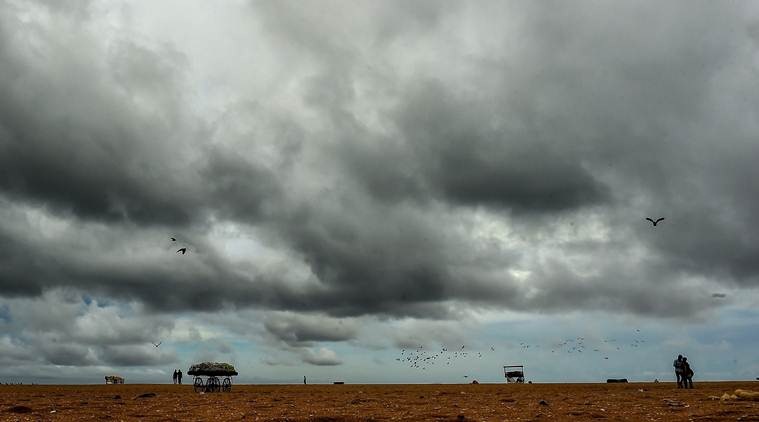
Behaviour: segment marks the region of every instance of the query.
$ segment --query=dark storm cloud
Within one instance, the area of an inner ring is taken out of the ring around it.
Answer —
[[[452,203],[489,206],[514,210],[520,212],[547,212],[567,210],[602,202],[606,197],[605,189],[582,165],[575,154],[550,143],[558,140],[541,139],[545,136],[538,131],[521,133],[490,127],[496,110],[458,98],[439,82],[422,80],[411,86],[404,105],[394,118],[406,140],[407,151],[412,161],[420,164],[423,181],[417,184],[426,186]]]
[[[277,197],[276,177],[222,148],[213,149],[207,156],[192,157],[210,133],[187,113],[181,88],[187,65],[182,55],[170,49],[156,49],[127,42],[116,43],[100,55],[93,40],[76,32],[58,39],[52,30],[24,25],[10,13],[4,13],[0,62],[6,70],[0,80],[0,191],[12,199],[46,205],[81,218],[117,222],[129,221],[140,225],[157,224],[181,226],[199,220],[218,203],[226,214],[255,218],[264,199]],[[45,48],[39,55],[29,54],[30,43],[42,43]]]
[[[9,9],[0,10],[0,205],[21,210],[0,224],[0,295],[37,296],[55,287],[68,287],[123,300],[136,299],[152,311],[215,311],[230,306],[324,313],[335,316],[375,315],[444,318],[456,317],[468,306],[548,312],[588,308],[663,316],[690,315],[714,304],[687,287],[682,274],[711,277],[714,283],[754,287],[758,276],[756,227],[759,213],[757,171],[750,159],[759,155],[751,112],[759,103],[753,93],[755,37],[739,5],[611,5],[588,3],[514,6],[495,3],[484,9],[435,2],[373,4],[375,20],[359,6],[299,7],[253,2],[252,19],[264,26],[261,44],[292,71],[282,83],[284,96],[232,104],[217,123],[194,114],[187,78],[195,63],[177,47],[123,40],[103,46],[84,31],[61,31],[59,27],[26,24]],[[199,239],[184,258],[146,239],[166,238],[164,227],[176,228],[202,239],[220,221],[254,226],[296,261],[303,260],[313,276],[306,282],[234,263],[209,243]],[[350,337],[350,333],[330,334],[298,320],[267,325],[270,333],[288,342],[335,341]],[[56,215],[76,226],[52,237],[34,236],[43,229],[26,222],[29,210]],[[594,239],[581,244],[558,240],[567,221],[594,219],[573,233]],[[327,352],[305,357],[314,362],[337,362]],[[642,219],[648,215],[668,218],[654,229]],[[597,260],[592,272],[573,267]],[[520,280],[510,270],[529,273]]]

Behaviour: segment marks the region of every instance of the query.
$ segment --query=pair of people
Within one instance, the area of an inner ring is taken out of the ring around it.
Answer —
[[[173,380],[174,384],[182,384],[182,374],[181,370],[177,369],[176,369],[173,374]]]
[[[689,362],[687,361],[687,357],[683,357],[682,355],[678,355],[678,357],[673,363],[677,380],[678,388],[693,388],[693,383],[692,379],[694,372],[691,367]]]

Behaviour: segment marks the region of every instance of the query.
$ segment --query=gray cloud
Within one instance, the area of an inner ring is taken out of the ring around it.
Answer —
[[[264,322],[264,326],[266,330],[280,340],[285,342],[289,345],[296,346],[302,345],[307,346],[314,342],[319,342],[324,341],[331,342],[344,341],[352,339],[356,337],[358,331],[356,326],[350,322],[310,315],[301,315],[293,314],[291,315],[274,315]]]
[[[104,347],[101,353],[102,361],[107,364],[121,366],[143,366],[172,364],[178,361],[176,354],[172,353],[167,353],[161,350],[157,350],[148,344],[147,346],[108,346]]]
[[[302,361],[309,364],[319,366],[335,366],[343,364],[341,360],[332,350],[325,348],[321,348],[317,350],[304,349],[302,353]]]
[[[52,6],[48,22],[25,23],[11,6],[0,9],[0,213],[0,296],[38,297],[53,289],[70,289],[123,302],[136,301],[151,313],[255,308],[334,316],[456,318],[474,309],[555,312],[590,309],[667,317],[692,315],[720,304],[704,296],[702,288],[754,288],[759,280],[755,231],[759,209],[756,175],[753,111],[759,100],[752,92],[756,28],[741,5],[649,8],[644,5],[512,5],[493,3],[482,9],[453,3],[385,3],[369,7],[341,4],[307,6],[267,2],[250,4],[250,21],[262,33],[252,48],[263,51],[250,79],[242,68],[234,86],[223,86],[218,63],[209,64],[184,45],[130,36],[95,38],[98,12],[68,14]],[[352,339],[357,328],[328,330],[296,315],[267,321],[268,334],[291,344]],[[276,259],[265,258],[256,247],[231,252],[211,239],[224,223],[277,252]],[[120,330],[76,338],[81,345],[95,338],[141,340],[147,335],[128,323]],[[178,235],[191,246],[189,256],[175,256],[167,235]],[[653,230],[642,218],[665,215],[665,222]],[[65,362],[69,348],[50,352]],[[84,29],[63,31],[73,19]],[[322,13],[328,7],[343,9],[343,14]]]

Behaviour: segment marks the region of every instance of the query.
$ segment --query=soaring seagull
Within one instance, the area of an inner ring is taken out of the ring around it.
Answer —
[[[656,226],[658,222],[659,222],[665,219],[666,218],[662,217],[655,220],[654,220],[650,218],[646,218],[646,220],[650,221],[653,225],[654,226]]]
[[[158,343],[153,343],[151,341],[151,344],[153,344],[156,348],[160,346],[162,342],[159,341]]]
[[[181,253],[180,252],[184,255],[186,253],[187,249],[188,248],[184,247],[177,250],[177,253]]]
[[[170,238],[172,241],[176,241],[176,238],[172,237]]]

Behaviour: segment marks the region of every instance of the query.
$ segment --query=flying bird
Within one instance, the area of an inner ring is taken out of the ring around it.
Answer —
[[[180,252],[184,255],[186,252],[187,248],[185,247],[178,249],[177,252],[177,253],[181,253]]]
[[[158,343],[153,343],[151,341],[151,344],[153,344],[156,348],[160,346],[163,343],[159,341]]]
[[[665,219],[664,217],[658,218],[657,220],[653,220],[653,219],[647,217],[646,220],[650,221],[653,225],[654,226],[655,226],[661,221]]]
[[[172,241],[176,241],[176,238],[172,237],[170,238]]]
[[[711,296],[715,298],[725,298],[727,295],[724,293],[713,293]]]

